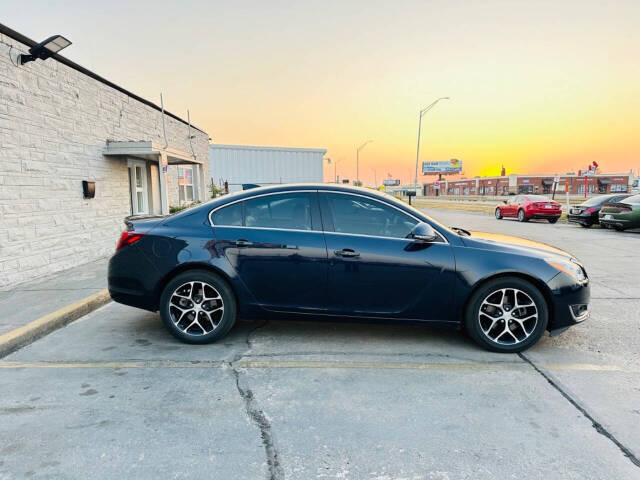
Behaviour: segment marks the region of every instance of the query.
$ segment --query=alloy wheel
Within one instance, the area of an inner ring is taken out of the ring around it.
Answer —
[[[538,322],[538,309],[532,298],[524,291],[514,288],[502,288],[491,293],[483,300],[478,313],[478,321],[482,332],[490,341],[502,345],[516,345],[528,339],[534,331]]]
[[[171,320],[177,328],[185,334],[199,336],[208,334],[217,328],[223,316],[224,310],[224,303],[220,294],[212,285],[202,281],[193,281],[182,284],[173,291],[169,303],[169,311]]]

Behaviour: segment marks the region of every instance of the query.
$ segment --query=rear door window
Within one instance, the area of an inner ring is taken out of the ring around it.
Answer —
[[[288,193],[284,194],[267,195],[250,199],[245,201],[245,227],[251,227],[271,228],[278,229],[312,230],[311,207],[311,199],[309,193]]]
[[[220,208],[213,213],[212,218],[212,223],[216,226],[243,226],[242,202],[238,202],[228,206]]]

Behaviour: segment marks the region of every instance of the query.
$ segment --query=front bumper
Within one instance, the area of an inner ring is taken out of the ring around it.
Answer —
[[[551,333],[559,333],[558,331],[582,322],[588,319],[590,315],[588,307],[590,296],[590,286],[588,280],[582,283],[578,282],[567,274],[560,272],[552,279],[548,283],[551,293],[551,303],[552,309],[549,320],[548,329]]]

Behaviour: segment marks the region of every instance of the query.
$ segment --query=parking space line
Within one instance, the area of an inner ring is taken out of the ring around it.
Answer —
[[[238,368],[260,369],[277,368],[324,369],[366,369],[391,370],[395,369],[408,370],[459,371],[529,370],[528,364],[521,362],[507,362],[431,363],[381,362],[358,361],[354,362],[336,361],[280,361],[276,360],[264,361],[242,360],[231,363],[224,361],[191,361],[151,360],[149,361],[109,361],[63,362],[50,361],[22,362],[0,361],[0,369],[47,368],[76,369],[86,368],[90,369],[155,368],[225,368],[231,366]],[[552,371],[583,371],[600,372],[627,371],[616,365],[605,365],[570,363],[563,364],[544,364],[545,369]]]

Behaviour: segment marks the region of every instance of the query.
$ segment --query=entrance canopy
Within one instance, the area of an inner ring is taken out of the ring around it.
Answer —
[[[189,153],[169,147],[166,148],[150,141],[113,141],[108,143],[103,151],[103,155],[112,156],[119,156],[134,157],[153,161],[157,161],[161,154],[165,154],[169,164],[202,164],[203,162]]]
[[[126,160],[130,167],[131,193],[134,214],[140,210],[144,212],[152,209],[147,206],[152,203],[154,197],[158,199],[159,213],[168,214],[169,210],[168,183],[167,165],[189,165],[193,167],[192,183],[192,194],[193,200],[204,201],[204,172],[203,165],[204,157],[202,161],[190,153],[173,148],[157,144],[151,141],[109,141],[103,150],[103,155],[111,157],[118,157]],[[157,165],[155,174],[147,173],[146,161]]]

